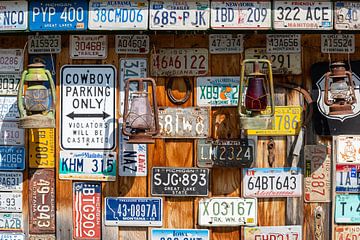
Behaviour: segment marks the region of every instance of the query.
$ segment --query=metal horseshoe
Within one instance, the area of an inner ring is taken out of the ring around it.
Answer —
[[[177,99],[173,96],[172,91],[172,87],[174,79],[175,78],[170,78],[168,82],[166,87],[167,89],[167,95],[171,102],[174,104],[180,105],[185,103],[189,98],[191,93],[192,88],[191,87],[190,79],[188,78],[184,78],[184,80],[186,87],[186,93],[185,97],[181,99]]]

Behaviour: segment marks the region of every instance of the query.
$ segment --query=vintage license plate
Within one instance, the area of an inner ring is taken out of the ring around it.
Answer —
[[[42,234],[40,235],[29,235],[29,240],[56,240],[56,239],[55,235],[47,234]]]
[[[295,240],[299,240],[303,239],[302,236],[302,227],[301,225],[299,226],[280,226],[258,227],[245,227],[244,229],[245,239],[248,240],[269,239],[274,239],[274,240],[278,239]]]
[[[70,58],[75,59],[104,59],[107,57],[108,49],[108,42],[107,35],[71,35],[70,38]]]
[[[121,0],[122,1],[100,0],[90,0],[89,5],[89,29],[94,30],[148,30],[148,1],[142,0],[127,1]]]
[[[336,162],[342,164],[360,164],[360,136],[355,136],[346,135],[348,136],[342,135],[344,136],[339,136],[335,137],[336,157]]]
[[[337,164],[336,167],[336,192],[349,193],[347,192],[356,193],[360,193],[360,165],[342,165]]]
[[[249,48],[245,50],[245,59],[266,59],[270,60],[272,66],[273,74],[292,74],[297,75],[302,73],[301,60],[301,53],[278,53],[270,54],[266,52],[266,48]],[[262,71],[266,70],[267,65],[263,64],[264,65],[260,65],[260,70]],[[250,73],[254,70],[246,68],[246,71]]]
[[[330,148],[324,145],[307,145],[304,147],[304,151],[306,167],[304,183],[304,198],[305,202],[331,202],[331,157]]]
[[[0,212],[22,212],[22,193],[20,192],[2,192],[0,195]]]
[[[54,135],[55,135],[54,129],[44,129],[38,128],[40,129],[29,129],[29,164],[30,168],[54,168],[55,164],[55,139]]]
[[[244,51],[243,38],[243,34],[239,34],[235,35],[231,34],[209,34],[209,49],[211,54],[224,54],[241,53]]]
[[[360,226],[336,226],[335,229],[335,240],[355,240],[359,239],[360,235]]]
[[[237,106],[238,104],[239,88],[240,78],[235,76],[234,77],[220,76],[214,77],[198,77],[196,80],[196,86],[197,106],[212,106],[216,107],[221,106]]]
[[[331,1],[316,1],[307,0],[303,1],[274,1],[274,16],[273,25],[274,29],[279,30],[287,30],[291,29],[298,30],[302,29],[305,30],[332,30],[333,26],[332,3]]]
[[[151,186],[151,194],[155,196],[207,196],[209,189],[209,169],[191,168],[181,168],[159,167],[152,167]]]
[[[321,34],[321,52],[324,53],[354,53],[355,51],[355,35],[353,34]]]
[[[29,35],[28,38],[29,43],[28,44],[28,53],[31,54],[43,54],[56,53],[60,53],[61,51],[61,35]]]
[[[0,240],[25,240],[25,234],[21,233],[14,233],[2,232],[4,233],[0,233]]]
[[[54,169],[31,169],[29,175],[30,175],[29,188],[29,232],[33,234],[48,233],[55,233],[55,176]]]
[[[74,182],[73,185],[73,235],[74,239],[101,239],[101,183],[83,182]]]
[[[299,106],[275,106],[275,129],[267,130],[247,130],[247,135],[270,136],[277,136],[292,135],[296,135],[299,133],[301,126],[302,117],[301,117],[303,109]],[[270,107],[266,110],[270,113]]]
[[[203,48],[188,48],[186,49],[162,49],[158,52],[153,54],[151,60],[151,76],[197,76],[206,75],[208,72],[208,50]]]
[[[24,147],[14,146],[0,146],[0,170],[24,170],[25,168],[25,149]]]
[[[349,223],[353,224],[356,223],[360,223],[360,194],[352,194],[346,195],[342,194],[338,194],[336,195],[335,208],[335,222],[338,223]]]
[[[3,231],[21,231],[23,227],[23,218],[22,213],[0,213],[0,230]]]
[[[20,77],[21,79],[21,74],[19,73],[0,73],[0,95],[12,96],[16,96],[18,92]]]
[[[162,226],[163,212],[163,205],[162,198],[147,198],[139,197],[135,198],[127,197],[106,197],[105,200],[106,207],[105,208],[105,225],[108,226]]]
[[[11,191],[18,192],[16,191],[22,192],[23,188],[23,173],[21,172],[0,172],[0,191]]]
[[[300,53],[301,51],[301,34],[267,34],[266,37],[266,48],[267,53],[276,53],[274,54],[281,53]]]
[[[49,31],[86,30],[88,27],[88,1],[84,0],[69,1],[65,3],[54,0],[50,0],[45,2],[39,1],[29,1],[29,29],[32,31]]]
[[[13,96],[0,96],[0,120],[3,121],[15,121],[19,119],[19,112],[17,104],[17,97]]]
[[[196,1],[192,0],[188,1],[175,1],[171,2],[165,1],[156,1],[150,0],[150,29],[153,30],[205,30],[209,28],[210,24],[210,5],[209,1]]]
[[[198,224],[201,226],[208,226],[212,227],[221,226],[257,226],[257,198],[246,198],[224,197],[217,197],[215,198],[206,198],[200,199],[199,203],[198,216]]]
[[[28,5],[27,1],[2,1],[0,4],[0,10],[1,8],[0,15],[0,31],[27,30],[28,20]]]
[[[116,35],[115,42],[115,52],[118,54],[148,54],[149,52],[150,41],[150,37],[147,35]]]
[[[250,167],[253,162],[255,158],[255,141],[251,139],[241,139],[236,141],[222,140],[209,141],[205,140],[198,140],[197,145],[197,162],[199,167],[230,167],[237,168],[246,167]]]
[[[59,179],[72,179],[87,180],[110,181],[116,181],[116,152],[103,152],[85,151],[87,152],[79,151],[60,151],[59,170]]]
[[[0,49],[0,72],[4,73],[7,72],[21,72],[23,69],[23,60],[22,49]]]
[[[247,169],[243,169],[244,195],[246,197],[268,198],[283,197],[301,197],[302,193],[302,179],[301,168],[251,168]]]
[[[248,1],[211,1],[211,29],[216,29],[271,29],[271,1]]]
[[[16,122],[10,122],[0,121],[0,145],[14,145],[23,146],[24,144],[24,139],[25,133],[24,129],[22,129],[18,128],[18,123]]]
[[[210,240],[209,230],[205,229],[170,229],[154,228],[152,229],[151,230],[151,240],[165,240],[163,239],[170,240],[188,240],[192,239],[201,240]]]
[[[358,30],[360,27],[360,19],[357,14],[360,10],[360,3],[357,1],[336,1],[334,6],[335,10],[334,9],[335,19],[335,29],[338,30]]]
[[[179,108],[163,107],[159,107],[159,120],[160,132],[157,137],[162,138],[206,138],[210,136],[209,117],[210,109],[206,107],[195,107]]]

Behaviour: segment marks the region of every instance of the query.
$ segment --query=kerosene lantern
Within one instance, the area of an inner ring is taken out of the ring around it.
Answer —
[[[243,129],[252,129],[256,130],[263,129],[274,129],[274,115],[275,111],[274,100],[274,91],[272,73],[272,69],[270,61],[265,59],[245,59],[242,63],[239,94],[238,109],[240,117],[240,127]],[[262,64],[264,70],[267,70],[267,74],[260,72],[259,64]],[[252,66],[253,72],[247,74],[246,71]]]
[[[152,138],[159,133],[159,127],[158,112],[156,96],[156,85],[154,79],[150,78],[131,78],[125,81],[125,99],[123,119],[123,134],[129,137],[128,143],[153,143],[156,141]],[[149,88],[151,84],[152,100],[152,107],[149,99],[149,93],[144,87],[145,82]],[[134,91],[130,91],[130,85],[132,86],[137,85],[137,90]]]
[[[324,100],[325,104],[329,106],[329,115],[342,115],[353,114],[352,105],[357,102],[355,95],[354,84],[352,80],[352,72],[346,71],[344,62],[335,62],[330,65],[330,72],[327,72],[325,76],[325,87]],[[328,95],[330,91],[330,96]]]
[[[20,118],[19,123],[19,128],[55,128],[55,106],[56,98],[54,81],[53,81],[51,73],[45,69],[45,65],[41,63],[36,63],[28,65],[28,70],[24,70],[19,85],[17,100]],[[25,83],[27,83],[27,88],[23,97]],[[47,83],[50,88],[44,85]]]

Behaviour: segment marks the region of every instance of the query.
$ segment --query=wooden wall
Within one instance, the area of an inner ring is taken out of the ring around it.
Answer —
[[[331,221],[330,203],[317,204],[304,204],[303,198],[271,198],[267,199],[259,199],[258,216],[258,226],[293,225],[303,225],[304,239],[331,239]],[[196,146],[193,140],[170,140],[157,139],[155,144],[148,146],[148,174],[153,166],[186,167],[196,167]],[[194,197],[177,198],[173,197],[164,197],[164,228],[199,228],[197,221],[198,198]],[[56,229],[57,239],[71,239],[72,233],[72,181],[59,180],[57,172],[56,177]],[[302,35],[302,75],[285,78],[276,76],[275,81],[284,81],[297,83],[309,90],[311,86],[310,68],[313,63],[328,60],[328,54],[320,54],[320,35],[316,34]],[[102,182],[102,196],[122,196],[143,197],[150,196],[150,174],[146,177],[119,177],[116,182]],[[242,190],[242,182],[241,169],[211,169],[210,197],[221,196],[241,196]],[[119,72],[119,58],[148,57],[150,63],[149,55],[119,55],[115,53],[114,46],[115,35],[109,35],[109,51],[107,60],[70,60],[69,55],[69,35],[62,35],[62,51],[56,57],[57,94],[59,98],[59,76],[61,66],[68,64],[113,64]],[[175,34],[157,34],[151,35],[150,49],[169,48],[208,48],[208,34],[191,35]],[[212,138],[239,138],[240,132],[236,108],[213,108],[211,112],[212,126],[215,122],[224,121],[225,127],[212,132]],[[240,76],[240,65],[243,55],[237,54],[228,55],[209,55],[209,76]],[[150,229],[143,227],[107,227],[103,225],[102,230],[103,239],[119,239],[123,240],[146,239],[150,237]],[[294,137],[274,137],[275,145],[275,161],[272,167],[283,167],[292,165],[287,160],[287,154]],[[227,240],[244,239],[242,228],[238,227],[211,227],[211,240]],[[276,88],[276,105],[297,104],[302,104],[303,100],[301,95],[293,91]],[[254,167],[269,167],[267,145],[270,137],[259,137],[257,143],[257,157]],[[315,238],[314,231],[314,211],[317,206],[321,206],[325,212],[324,234],[322,238]],[[28,36],[0,36],[0,48],[23,48]],[[174,106],[167,97],[165,87],[168,78],[160,77],[155,77],[157,84],[157,100],[159,106]],[[266,47],[265,34],[247,34],[244,41],[245,47]],[[314,135],[311,126],[307,130],[307,144],[320,142],[331,144],[331,138],[320,138]],[[174,94],[176,98],[184,95],[185,85],[180,79],[174,83]],[[24,220],[27,221],[28,204],[27,199],[27,175],[25,170],[24,199]],[[56,157],[58,166],[60,148],[58,142],[60,130],[59,121],[57,117],[56,142]],[[196,102],[195,89],[190,98],[182,107],[195,106]],[[346,60],[348,56],[342,55],[332,56],[332,60]],[[359,58],[359,51],[350,57],[354,60]],[[303,167],[302,159],[298,164],[293,164]],[[194,89],[195,77],[191,77]],[[59,114],[59,101],[56,108]]]

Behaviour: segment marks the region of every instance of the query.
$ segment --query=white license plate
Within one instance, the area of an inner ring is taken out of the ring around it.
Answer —
[[[0,73],[0,95],[12,96],[16,96],[18,92],[20,78],[21,76],[21,74],[13,73],[6,74]]]
[[[355,35],[353,34],[321,34],[321,52],[324,53],[354,53],[355,51]]]
[[[159,53],[152,54],[151,71],[151,76],[193,76],[206,75],[208,72],[208,50],[201,48],[190,48],[186,49],[160,49]]]
[[[23,173],[21,172],[0,172],[0,191],[19,191],[21,192],[23,188]]]
[[[22,212],[22,193],[20,192],[2,192],[0,195],[0,212]]]
[[[142,0],[125,1],[123,0],[119,1],[105,0],[90,0],[89,5],[89,21],[88,26],[90,30],[148,30],[148,1]]]
[[[5,233],[0,233],[0,240],[25,240],[25,234],[21,233],[11,233],[3,232]]]
[[[60,53],[61,51],[61,35],[29,35],[28,38],[28,53],[31,54],[41,54],[56,53]]]
[[[211,54],[226,54],[237,53],[241,53],[244,51],[243,38],[243,34],[231,35],[233,34],[210,34],[209,37],[209,49]]]
[[[216,29],[271,29],[271,1],[251,1],[211,1],[211,28]]]
[[[1,21],[0,22],[0,31],[22,30],[26,30],[28,26],[28,5],[27,1],[1,1],[0,4],[0,10],[1,8],[0,17]]]
[[[70,38],[70,57],[73,59],[105,59],[107,56],[108,49],[108,45],[107,36],[105,35],[71,35]]]
[[[250,48],[245,50],[245,59],[268,59],[271,61],[273,72],[273,74],[284,74],[289,73],[297,75],[302,73],[301,62],[301,53],[276,53],[270,54],[266,52],[266,48]],[[263,71],[267,65],[263,64],[265,65],[260,65],[260,69]],[[253,71],[252,69],[245,70],[249,73]]]
[[[304,1],[274,1],[274,16],[273,25],[274,29],[279,30],[285,29],[286,30],[292,29],[297,30],[301,29],[306,30],[332,30],[333,24],[332,5],[332,1],[316,1],[306,0]]]
[[[228,197],[220,198],[208,198],[200,199],[199,203],[198,214],[198,224],[201,226],[208,226],[212,227],[221,226],[257,226],[257,198],[238,198]]]
[[[149,52],[150,38],[148,35],[116,35],[115,42],[115,52],[118,54],[148,54]]]
[[[299,34],[268,34],[266,35],[267,53],[300,53],[301,51],[301,35]]]
[[[334,9],[335,17],[335,29],[338,30],[358,30],[360,27],[360,17],[358,14],[360,11],[360,2],[356,1],[347,1],[349,2],[341,1],[336,1],[335,4],[335,11]]]
[[[335,138],[336,154],[336,162],[342,164],[360,164],[360,136],[353,136],[347,135],[349,136],[338,136]]]
[[[18,128],[18,123],[16,122],[1,122],[0,120],[0,145],[16,145],[23,146],[24,144],[24,129],[22,129]]]
[[[0,49],[0,72],[21,72],[23,69],[23,59],[22,50],[20,49]]]
[[[360,192],[360,165],[351,165],[337,164],[336,167],[336,192],[347,193],[356,193]]]
[[[209,230],[205,229],[172,229],[156,228],[152,228],[151,231],[151,240],[210,240],[210,235]]]
[[[0,230],[3,231],[21,231],[23,227],[23,218],[22,213],[0,213]]]
[[[244,196],[247,197],[267,198],[284,197],[300,197],[302,194],[302,176],[300,168],[250,168],[248,169],[244,169],[243,172]]]
[[[210,5],[209,1],[197,1],[192,0],[188,1],[150,1],[150,29],[153,30],[205,30],[209,28],[210,24]]]
[[[269,226],[267,227],[245,227],[244,229],[245,235],[245,239],[248,240],[264,240],[262,239],[277,240],[283,239],[290,240],[302,240],[302,226]]]
[[[0,120],[3,121],[15,121],[19,119],[19,113],[17,103],[17,97],[13,96],[0,96]]]

